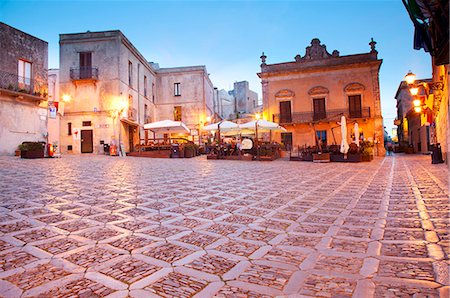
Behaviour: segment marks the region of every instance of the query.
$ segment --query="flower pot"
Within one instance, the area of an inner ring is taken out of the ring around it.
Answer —
[[[313,162],[320,162],[318,163],[326,162],[330,162],[330,153],[314,153],[313,156]]]

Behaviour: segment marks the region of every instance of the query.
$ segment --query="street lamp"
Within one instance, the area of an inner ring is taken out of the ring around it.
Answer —
[[[426,82],[422,82],[416,83],[416,77],[410,70],[406,76],[405,75],[405,80],[408,85],[410,89],[410,92],[413,97],[413,105],[415,113],[425,113],[431,117],[428,121],[434,129],[435,125],[433,118],[433,114],[431,110],[427,105],[425,101],[430,95],[430,91],[433,91],[435,98],[433,99],[439,103],[440,99],[440,94],[444,89],[444,83],[442,80],[442,76],[440,81]],[[440,145],[437,141],[436,134],[434,133],[433,141],[434,145],[432,152],[432,163],[443,163],[442,154],[441,150]],[[419,87],[422,87],[425,93],[425,96],[420,96],[420,98],[417,98],[419,91]],[[433,102],[434,107],[435,106],[436,102]]]

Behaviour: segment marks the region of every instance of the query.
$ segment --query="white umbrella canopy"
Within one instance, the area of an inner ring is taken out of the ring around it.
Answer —
[[[243,130],[249,130],[253,131],[256,130],[256,124],[259,132],[277,131],[282,132],[286,132],[287,130],[279,125],[279,124],[262,119],[258,120],[255,120],[242,124],[239,125],[239,128]]]
[[[150,130],[154,132],[163,133],[190,133],[190,129],[182,122],[180,121],[166,120],[162,120],[164,121],[159,121],[145,124],[143,129],[147,129]]]
[[[346,119],[344,115],[343,117],[342,115],[340,124],[341,126],[341,133],[342,139],[341,143],[340,152],[345,154],[347,153],[349,149],[349,145],[347,141],[347,130]]]
[[[355,123],[354,127],[355,143],[358,147],[359,145],[359,138],[360,136],[359,131],[359,127],[358,123]]]
[[[226,121],[222,121],[215,123],[210,124],[203,127],[203,130],[208,131],[216,131],[220,129],[223,132],[227,132],[235,130],[237,131],[239,129],[239,125],[233,122],[224,120]]]

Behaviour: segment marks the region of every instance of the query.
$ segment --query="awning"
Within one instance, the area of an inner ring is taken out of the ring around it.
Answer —
[[[159,133],[182,133],[189,134],[190,130],[183,122],[179,121],[167,120],[162,120],[164,121],[159,121],[145,124],[143,129],[154,131],[152,132]]]

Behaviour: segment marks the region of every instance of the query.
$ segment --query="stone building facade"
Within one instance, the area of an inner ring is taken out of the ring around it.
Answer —
[[[215,94],[215,111],[222,119],[226,119],[231,120],[239,118],[244,118],[251,114],[260,109],[260,106],[258,100],[258,95],[255,91],[250,90],[248,81],[242,81],[238,82],[235,82],[233,90],[227,91],[223,89],[221,90],[217,90]]]
[[[144,124],[162,120],[182,120],[191,130],[192,140],[198,140],[199,131],[206,121],[206,117],[213,115],[213,87],[205,66],[197,66],[166,68],[159,68],[158,64],[147,61],[121,31],[90,32],[60,35],[60,96],[71,98],[65,103],[64,115],[61,119],[61,151],[75,153],[103,153],[103,144],[122,144],[125,152],[135,151],[135,145],[145,138]]]
[[[133,151],[134,145],[138,143],[140,136],[143,132],[143,124],[154,114],[154,96],[155,72],[147,61],[123,34],[119,31],[89,32],[84,33],[66,34],[60,34],[60,95],[68,98],[64,108],[64,115],[61,120],[61,151],[75,153],[102,153],[104,144],[123,144],[125,151]]]
[[[0,155],[13,155],[19,144],[25,141],[46,141],[47,135],[47,96],[48,90],[47,79],[48,57],[48,43],[40,39],[0,22],[0,141]]]
[[[327,51],[326,46],[320,43],[319,39],[313,39],[304,56],[297,55],[294,61],[274,64],[266,64],[267,55],[262,55],[261,72],[257,74],[261,78],[263,95],[263,118],[282,124],[288,132],[275,135],[275,139],[283,143],[288,147],[295,148],[299,146],[316,146],[318,141],[329,145],[341,143],[341,131],[337,122],[343,114],[347,119],[347,140],[350,142],[354,124],[358,123],[361,137],[375,143],[375,155],[384,155],[384,134],[383,119],[381,113],[379,83],[379,71],[382,61],[378,59],[374,41],[370,41],[371,51],[367,53],[341,56],[336,49],[331,54]]]
[[[214,92],[214,88],[208,74],[205,66],[190,66],[186,67],[162,68],[156,68],[156,84],[155,113],[155,121],[170,119],[184,122],[191,131],[193,138],[192,140],[197,143],[200,141],[198,137],[201,133],[200,129],[205,125],[207,117],[213,117],[214,113],[214,106],[213,102]]]
[[[432,138],[433,130],[430,126],[431,119],[430,110],[426,113],[418,113],[414,111],[413,98],[405,81],[402,81],[399,86],[395,95],[397,111],[397,118],[394,124],[397,124],[397,135],[400,146],[411,146],[414,148],[414,152],[419,153],[428,153],[430,150],[430,145],[433,141]],[[431,79],[417,80],[421,83],[427,83],[431,82]],[[419,95],[420,96],[424,96],[423,89]]]

